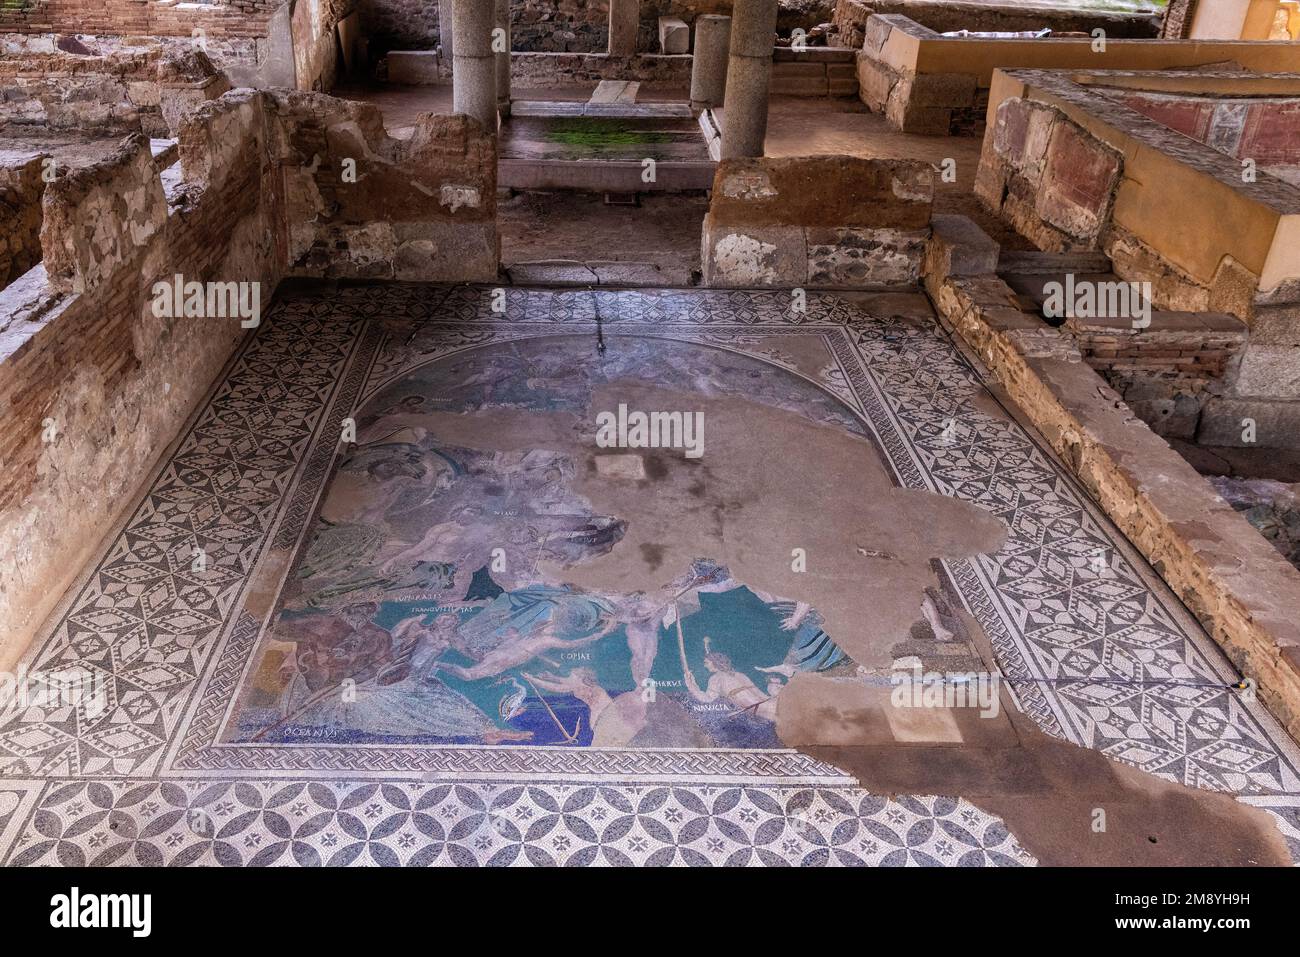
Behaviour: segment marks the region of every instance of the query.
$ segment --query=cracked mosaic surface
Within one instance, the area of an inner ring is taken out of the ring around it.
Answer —
[[[9,863],[63,860],[191,863],[516,861],[726,863],[1027,863],[1028,859],[996,819],[954,798],[873,798],[832,767],[783,749],[642,751],[545,747],[252,743],[221,734],[272,611],[252,596],[299,548],[335,459],[342,421],[390,382],[432,359],[492,343],[596,329],[679,339],[747,354],[778,367],[788,364],[773,338],[819,336],[834,358],[817,384],[842,402],[876,441],[899,485],[971,501],[1005,521],[1011,533],[1001,552],[945,564],[954,589],[988,636],[1019,703],[1044,730],[1171,780],[1239,795],[1284,817],[1300,789],[1295,749],[1265,711],[1224,687],[1234,675],[1218,650],[1040,445],[1013,421],[981,411],[987,396],[976,372],[935,326],[886,315],[873,316],[835,296],[810,296],[807,313],[792,316],[781,294],[508,291],[507,320],[492,311],[489,290],[383,286],[345,289],[328,299],[286,299],[276,306],[84,581],[74,588],[26,663],[31,671],[85,670],[103,690],[100,707],[10,705],[0,716],[0,858]],[[835,819],[809,824],[810,806]],[[202,571],[192,565],[196,547],[208,557]]]

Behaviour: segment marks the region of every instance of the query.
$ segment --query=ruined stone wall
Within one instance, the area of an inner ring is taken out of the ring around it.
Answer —
[[[239,86],[272,86],[327,90],[334,87],[340,50],[336,26],[357,8],[358,0],[219,0],[201,4],[168,2],[164,0],[32,0],[22,9],[0,9],[0,54],[23,55],[62,53],[95,56],[136,53],[148,50],[171,53],[200,48]]]
[[[267,96],[279,130],[278,148],[284,177],[289,229],[289,260],[296,275],[383,278],[412,280],[495,281],[499,262],[499,240],[496,229],[496,139],[464,115],[424,114],[418,118],[410,140],[393,140],[384,131],[381,113],[376,107],[314,94],[276,93]]]
[[[929,236],[933,196],[932,168],[922,162],[829,156],[727,160],[719,165],[701,242],[705,285],[741,287],[868,287],[915,283]]]
[[[51,33],[74,35],[190,36],[194,29],[203,29],[209,36],[256,37],[265,35],[265,25],[271,14],[285,0],[207,0],[203,3],[178,4],[164,0],[26,0],[21,4],[6,4],[0,11],[0,33]]]
[[[1062,329],[1073,336],[1083,360],[1096,370],[1154,432],[1165,437],[1193,440],[1198,432],[1205,407],[1230,388],[1247,341],[1247,328],[1240,320],[1220,313],[1162,313],[1155,314],[1149,327],[1135,328],[1130,318],[1069,318]]]
[[[263,308],[283,275],[394,275],[435,281],[496,276],[495,177],[491,139],[462,118],[426,117],[409,145],[386,140],[377,111],[320,95],[236,91],[199,106],[180,122],[180,167],[159,175],[146,138],[134,133],[104,162],[59,175],[44,191],[43,260],[0,293],[0,527],[0,669],[11,664],[158,459],[246,333],[238,316],[168,318],[155,310],[154,285],[181,276],[184,282],[255,283]],[[191,547],[202,545],[215,565],[229,557],[226,543],[205,541],[199,530],[183,554],[155,556],[158,561],[189,562]],[[361,252],[391,255],[406,268],[370,269]],[[182,517],[184,502],[161,502],[159,520]],[[357,183],[347,185],[339,176],[344,158],[356,159]]]
[[[1285,237],[1300,209],[1300,191],[1260,171],[1255,180],[1244,178],[1240,161],[1178,133],[1113,99],[1122,94],[1098,95],[1056,73],[1034,73],[1034,83],[1052,102],[1012,96],[1000,102],[985,140],[975,190],[981,201],[1045,251],[1100,250],[1110,259],[1115,274],[1130,282],[1148,283],[1153,307],[1178,312],[1227,313],[1247,324],[1250,339],[1227,379],[1224,395],[1205,402],[1197,432],[1220,441],[1241,433],[1241,419],[1256,417],[1257,400],[1268,399],[1269,445],[1300,446],[1300,282],[1295,278],[1294,247]],[[1224,136],[1251,137],[1262,149],[1270,135],[1265,127],[1244,126]],[[1229,114],[1246,121],[1251,110],[1233,110]],[[1196,122],[1195,103],[1185,119]],[[1091,133],[1079,123],[1092,120]]]
[[[241,278],[273,286],[284,264],[276,242],[278,202],[267,176],[261,117],[250,102],[242,100],[201,121],[220,125],[218,152],[182,194],[168,199],[145,138],[136,133],[107,161],[60,176],[46,188],[43,242],[46,262],[0,293],[0,451],[6,465],[0,476],[0,610],[0,662],[11,662],[65,585],[174,436],[244,334],[237,320],[159,319],[152,310],[151,284],[178,273],[197,279]]]
[[[142,132],[152,137],[167,138],[174,135],[182,114],[204,100],[215,98],[228,90],[230,85],[201,50],[187,48],[178,53],[163,55],[158,51],[92,56],[57,54],[0,57],[0,130],[15,136],[53,131],[74,130],[106,135]]]
[[[1261,699],[1292,736],[1300,740],[1300,625],[1293,611],[1300,594],[1298,573],[1163,440],[1152,433],[1080,357],[1072,336],[1017,308],[1014,292],[996,276],[977,270],[971,274],[930,266],[962,258],[952,252],[928,257],[924,284],[943,323],[967,344],[1085,488],[1164,579],[1241,672],[1257,681]],[[936,228],[935,244],[945,241]]]
[[[162,124],[155,71],[157,54],[141,53],[108,57],[82,57],[59,54],[0,58],[0,127],[27,125],[56,129],[81,129],[123,134],[144,129],[155,134]]]

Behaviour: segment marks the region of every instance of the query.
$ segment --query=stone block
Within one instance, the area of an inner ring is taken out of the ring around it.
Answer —
[[[857,64],[857,79],[859,86],[859,98],[874,112],[883,112],[889,100],[890,93],[900,77],[895,71],[881,63],[864,55],[860,55]]]
[[[1254,447],[1270,449],[1300,449],[1300,401],[1286,401],[1226,397],[1210,399],[1203,408],[1196,440],[1201,446]],[[1244,441],[1249,427],[1253,423],[1254,443]]]
[[[1275,398],[1280,399],[1300,399],[1300,347],[1288,346],[1262,345],[1251,340],[1242,356],[1234,390],[1242,396]]]
[[[864,51],[871,53],[879,53],[883,48],[893,30],[893,26],[887,19],[880,17],[872,17],[867,21],[865,32]]]
[[[1252,343],[1277,346],[1300,346],[1300,303],[1277,303],[1279,304],[1256,305],[1250,325],[1250,339]]]
[[[662,16],[658,20],[658,33],[661,53],[671,55],[678,55],[690,52],[690,27],[678,17]]]
[[[893,125],[902,132],[922,135],[949,136],[952,123],[952,112],[947,109],[931,107],[922,107],[906,104],[899,108],[890,111],[887,115]]]
[[[1001,104],[998,109],[992,141],[994,150],[1006,159],[1013,168],[1024,173],[1031,182],[1037,182],[1040,167],[1045,157],[1052,130],[1060,114],[1051,108],[1015,97]]]
[[[953,73],[951,74],[917,74],[913,79],[911,91],[911,104],[918,107],[934,107],[955,108],[968,107],[974,104],[977,87],[977,78],[974,74]]]
[[[1001,246],[989,237],[978,225],[965,216],[935,213],[932,217],[932,233],[925,265],[927,275],[933,275],[941,280],[952,275],[992,275],[996,273]]]

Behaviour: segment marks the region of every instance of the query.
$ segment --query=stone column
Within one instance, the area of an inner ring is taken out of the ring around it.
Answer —
[[[499,38],[498,47],[504,46],[503,50],[499,48],[496,54],[496,93],[499,114],[503,117],[510,115],[511,89],[510,73],[511,67],[511,33],[510,0],[495,0],[495,23],[497,30],[503,31],[503,36]]]
[[[724,107],[721,158],[726,159],[763,156],[768,116],[769,94],[778,7],[778,0],[735,0],[733,7]]]
[[[608,54],[613,55],[631,56],[635,54],[640,20],[640,0],[609,0],[609,31]]]
[[[453,18],[454,0],[438,0],[439,20],[439,42],[443,59],[450,64],[452,60],[454,50],[453,39]]]
[[[492,45],[492,33],[495,22],[495,6],[488,0],[454,0],[453,111],[474,117],[490,134],[497,131],[496,63]]]
[[[726,86],[731,25],[731,17],[721,15],[705,15],[696,18],[690,97],[692,109],[701,110],[722,105]]]

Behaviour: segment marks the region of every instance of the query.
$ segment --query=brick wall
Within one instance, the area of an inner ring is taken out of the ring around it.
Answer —
[[[0,127],[38,127],[57,130],[81,130],[122,134],[142,130],[156,137],[167,133],[161,115],[156,52],[104,57],[85,57],[59,53],[0,59]]]
[[[1161,312],[1146,329],[1135,329],[1129,319],[1068,319],[1063,326],[1075,336],[1084,360],[1108,380],[1137,377],[1160,379],[1181,390],[1199,392],[1224,379],[1233,360],[1239,356],[1246,343],[1247,331],[1245,324],[1233,317],[1222,314]]]
[[[933,193],[933,168],[918,161],[829,156],[725,160],[718,166],[702,239],[704,284],[725,287],[873,287],[915,283],[930,233]]]
[[[1080,359],[1069,334],[1017,309],[1014,292],[993,275],[956,275],[928,269],[924,282],[942,322],[960,335],[1079,481],[1155,568],[1241,672],[1257,681],[1261,699],[1293,737],[1300,739],[1300,624],[1291,610],[1300,600],[1300,576],[1246,521],[1236,514],[1168,444],[1134,419],[1131,409]]]
[[[263,37],[271,15],[285,0],[214,0],[201,4],[179,4],[154,0],[29,0],[22,8],[0,7],[0,33],[38,33],[151,36],[191,36],[193,29],[200,28],[210,37]]]
[[[0,507],[0,669],[10,665],[162,453],[246,333],[237,318],[164,318],[153,311],[153,285],[179,274],[187,281],[260,282],[265,306],[278,280],[292,270],[301,275],[354,275],[356,244],[345,240],[388,227],[401,240],[394,257],[411,268],[409,277],[435,280],[466,278],[463,269],[485,261],[496,274],[495,183],[491,137],[451,116],[419,123],[413,143],[400,144],[385,137],[378,111],[315,94],[236,91],[199,106],[180,123],[180,175],[161,179],[144,136],[134,133],[110,159],[60,176],[45,188],[42,242],[44,261],[0,293]],[[354,193],[339,181],[340,158],[357,158],[358,184]],[[334,177],[328,201],[319,191]]]
[[[1156,312],[1148,328],[1135,329],[1130,319],[1067,319],[1062,328],[1073,335],[1083,360],[1123,397],[1130,408],[1160,436],[1192,440],[1197,434],[1206,405],[1229,390],[1248,338],[1247,326],[1235,317],[1217,313]]]

